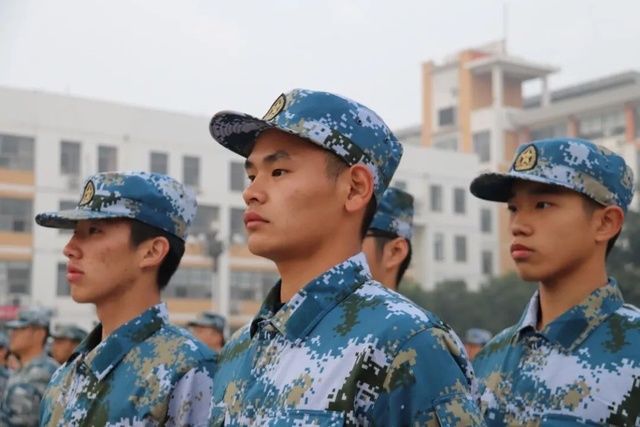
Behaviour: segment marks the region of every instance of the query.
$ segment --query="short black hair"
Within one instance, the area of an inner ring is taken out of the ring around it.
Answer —
[[[583,196],[584,208],[588,215],[592,215],[595,211],[595,210],[604,208],[605,206],[599,203],[585,195],[581,195]],[[608,241],[605,254],[605,260],[607,259],[617,240],[620,235],[621,230]]]
[[[371,228],[368,235],[374,239],[376,250],[376,254],[378,258],[381,256],[385,245],[389,242],[399,237],[398,235],[387,231]],[[411,240],[404,238],[408,245],[408,253],[399,266],[399,268],[396,277],[396,289],[398,288],[403,277],[410,264],[412,257],[412,249]]]
[[[327,150],[326,153],[326,174],[331,179],[336,180],[342,172],[349,168],[349,165],[341,158],[332,152]],[[360,234],[361,239],[364,238],[372,221],[377,209],[377,204],[375,196],[373,194],[365,210],[361,227]]]
[[[185,242],[181,239],[174,235],[158,228],[149,225],[136,220],[130,220],[131,225],[130,242],[133,247],[136,247],[145,241],[157,237],[163,237],[167,239],[169,243],[169,250],[162,261],[158,271],[156,280],[159,290],[163,290],[167,285],[169,281],[177,269],[184,254],[185,250]]]

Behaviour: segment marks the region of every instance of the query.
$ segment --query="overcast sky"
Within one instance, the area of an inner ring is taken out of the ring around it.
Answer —
[[[261,116],[279,94],[295,87],[329,90],[354,98],[376,110],[394,128],[420,123],[420,63],[432,59],[437,62],[462,49],[501,39],[506,29],[508,50],[515,55],[561,68],[550,80],[553,88],[640,67],[640,0],[501,0],[395,1],[333,0],[313,1],[273,0],[263,1],[171,0],[0,0],[0,85],[45,90],[209,116],[219,109],[235,109]]]

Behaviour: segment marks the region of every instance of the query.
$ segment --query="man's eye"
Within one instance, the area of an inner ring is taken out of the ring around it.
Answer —
[[[287,171],[283,169],[276,169],[272,171],[272,176],[277,177],[281,176],[287,173]]]
[[[95,234],[100,232],[100,229],[98,227],[92,226],[88,229],[89,234]]]
[[[255,179],[255,175],[248,175],[247,178],[250,182],[253,182]]]
[[[516,207],[512,205],[508,205],[507,207],[508,211],[510,211],[512,213],[516,212]]]
[[[536,204],[536,208],[541,209],[545,209],[551,207],[551,203],[547,202],[537,202]]]

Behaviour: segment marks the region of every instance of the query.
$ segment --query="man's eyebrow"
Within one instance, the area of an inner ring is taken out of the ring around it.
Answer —
[[[538,196],[551,195],[556,195],[563,194],[568,191],[571,191],[560,186],[543,184],[539,184],[525,190],[526,194]],[[515,197],[515,192],[511,189],[507,202]]]
[[[273,153],[267,155],[262,158],[262,163],[267,164],[272,164],[279,160],[286,159],[290,159],[291,155],[287,151],[283,150],[278,150]],[[245,169],[253,168],[255,165],[251,160],[247,159],[245,161]]]

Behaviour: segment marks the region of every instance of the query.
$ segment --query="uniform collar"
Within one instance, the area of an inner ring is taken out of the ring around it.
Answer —
[[[130,350],[153,334],[168,322],[168,312],[165,304],[161,303],[148,309],[137,317],[122,325],[101,342],[102,330],[101,323],[80,343],[70,361],[80,354],[85,356],[84,362],[100,381],[107,376]]]
[[[280,303],[280,282],[273,287],[267,296],[258,314],[251,323],[250,333],[252,338],[265,321],[271,324],[278,332],[292,340],[304,338],[325,315],[339,303],[351,294],[366,281],[372,280],[364,253],[359,253],[330,269],[314,279],[305,286],[278,310]]]
[[[610,278],[606,285],[595,290],[579,304],[566,311],[538,333],[549,340],[558,344],[568,351],[574,351],[590,334],[596,328],[625,302],[614,278]],[[537,290],[530,301],[519,323],[517,324],[513,338],[518,341],[526,331],[531,330],[535,331],[539,313],[539,294]]]

